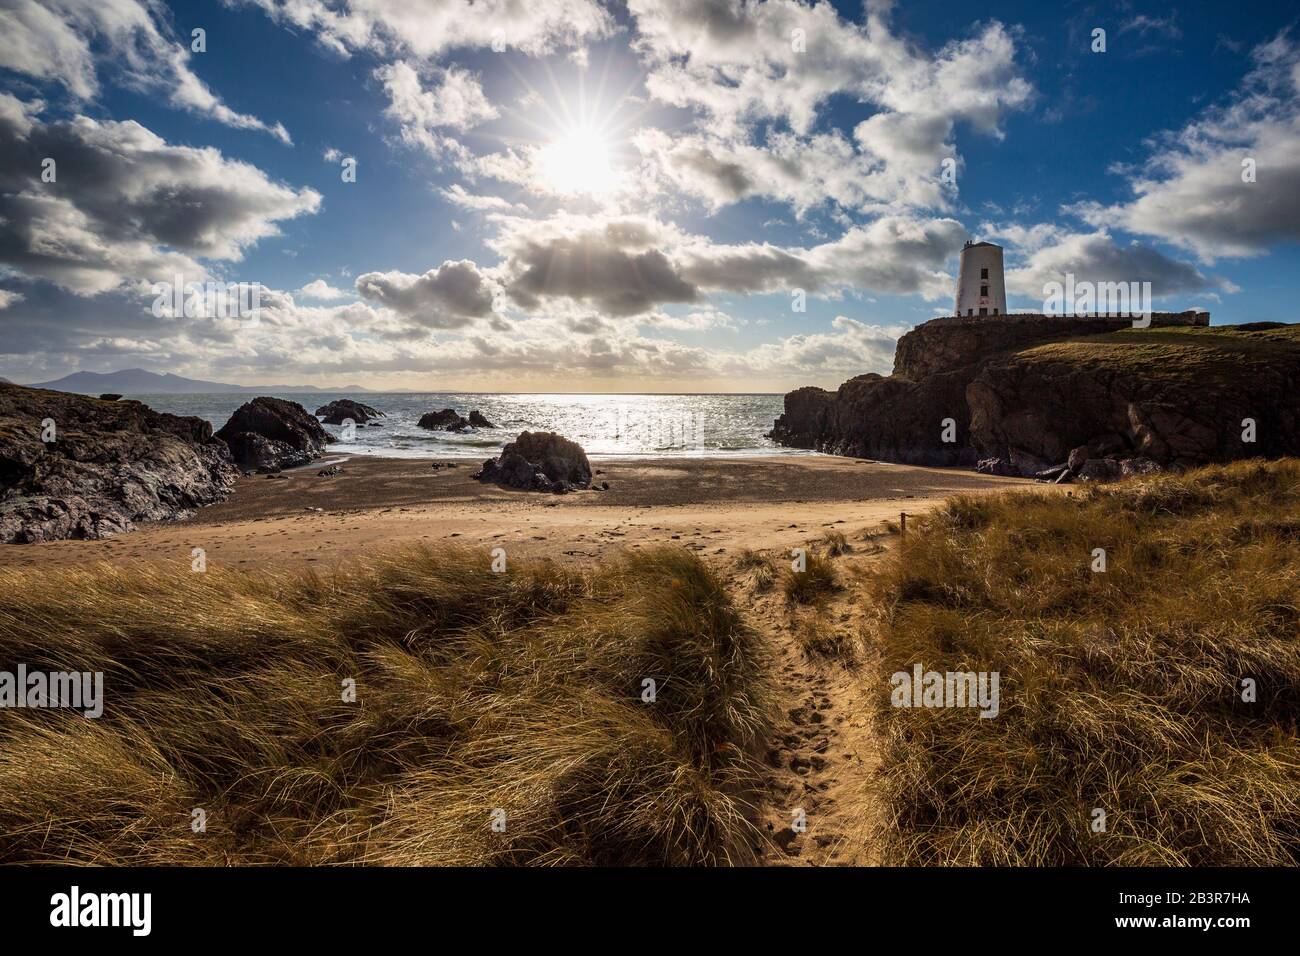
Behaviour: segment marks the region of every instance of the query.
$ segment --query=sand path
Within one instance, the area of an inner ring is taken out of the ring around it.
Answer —
[[[877,527],[848,535],[852,551],[833,559],[842,588],[817,609],[791,606],[777,588],[762,594],[752,594],[752,576],[738,571],[734,585],[751,591],[750,620],[769,639],[778,686],[777,722],[766,754],[766,799],[759,821],[767,839],[759,860],[765,866],[881,865],[873,834],[881,828],[881,809],[872,792],[872,779],[881,758],[867,686],[873,648],[863,639],[866,611],[856,592],[858,575],[867,565],[881,559],[898,538]],[[846,636],[856,652],[852,661],[807,652],[796,634],[808,618],[820,619],[822,628]],[[909,515],[919,514],[930,505],[926,502],[909,509]],[[786,560],[784,553],[775,556],[779,563]]]

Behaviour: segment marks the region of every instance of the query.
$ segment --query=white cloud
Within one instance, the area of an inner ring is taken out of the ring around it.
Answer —
[[[701,114],[700,131],[670,140],[651,131],[638,138],[638,146],[658,162],[661,174],[684,191],[718,206],[754,194],[789,202],[799,212],[827,200],[848,208],[867,210],[877,203],[947,209],[950,197],[938,180],[941,160],[957,157],[952,135],[959,121],[990,135],[1000,135],[1002,116],[1027,104],[1032,88],[1018,73],[1016,44],[1010,32],[997,22],[987,24],[974,37],[950,43],[932,55],[893,35],[882,13],[870,13],[862,25],[844,21],[829,3],[800,4],[783,0],[749,3],[699,3],[694,0],[630,0],[638,31],[634,43],[648,66],[647,87],[654,98]],[[813,132],[823,106],[836,94],[850,95],[878,111],[859,124],[851,141],[841,130]]]
[[[715,209],[756,195],[789,204],[798,216],[828,201],[844,209],[866,213],[887,211],[893,206],[947,209],[955,192],[939,182],[940,162],[950,151],[942,143],[952,125],[943,119],[932,125],[940,132],[928,157],[911,147],[928,123],[924,118],[882,113],[859,125],[853,140],[837,129],[802,138],[788,133],[769,133],[762,146],[722,139],[704,132],[671,136],[662,130],[650,128],[638,131],[634,141],[642,154],[655,163],[656,173],[679,191],[703,200]]]
[[[651,313],[641,318],[640,324],[650,328],[678,331],[706,331],[717,329],[736,331],[743,322],[715,308],[708,307],[693,310],[686,314],[675,316],[660,312]]]
[[[559,319],[539,318],[457,332],[432,332],[382,308],[356,303],[344,306],[308,307],[284,293],[264,295],[260,326],[241,330],[235,322],[194,319],[118,333],[88,331],[73,323],[56,326],[32,320],[23,331],[23,349],[6,357],[7,375],[31,380],[64,373],[74,367],[108,371],[146,359],[151,366],[193,376],[250,381],[315,378],[406,376],[408,383],[428,382],[428,376],[489,388],[524,382],[553,382],[558,375],[576,382],[595,380],[672,383],[682,387],[743,377],[748,384],[782,375],[792,382],[841,380],[846,374],[887,367],[895,330],[877,329],[840,316],[830,331],[785,337],[750,349],[709,349],[615,327],[577,326]]]
[[[748,4],[634,1],[631,5],[638,31],[632,41],[645,63],[647,89],[659,100],[695,112],[695,127],[671,132],[652,126],[634,131],[629,138],[643,161],[639,170],[624,164],[608,171],[612,183],[591,202],[609,210],[626,209],[668,192],[700,199],[714,209],[755,196],[790,204],[799,216],[824,203],[861,213],[891,212],[903,207],[949,210],[956,196],[955,186],[940,179],[944,159],[961,166],[955,143],[958,123],[998,136],[1002,115],[1027,103],[1030,87],[1016,72],[1016,49],[1010,33],[998,23],[987,25],[974,38],[950,44],[930,55],[894,37],[879,17],[859,26],[842,20],[828,3],[809,7],[783,0]],[[514,142],[485,156],[459,151],[456,166],[469,178],[490,177],[539,196],[562,195],[548,172],[546,147]],[[836,94],[856,97],[873,112],[853,129],[812,129],[822,105]],[[807,52],[792,50],[790,30],[807,30]],[[429,151],[440,157],[448,148],[441,137],[433,137]]]
[[[517,206],[497,196],[471,194],[460,184],[456,183],[447,188],[439,190],[440,195],[449,202],[464,209],[483,212],[490,211],[506,211],[517,210]]]
[[[1162,18],[1139,14],[1124,22],[1120,28],[1120,33],[1136,32],[1143,37],[1149,34],[1163,35],[1175,40],[1182,36],[1182,31],[1177,22],[1177,13],[1173,12],[1170,16]]]
[[[1075,276],[1075,281],[1104,282],[1151,282],[1152,296],[1161,297],[1214,290],[1233,292],[1236,287],[1221,279],[1203,274],[1190,263],[1171,258],[1151,247],[1137,242],[1122,245],[1106,232],[1072,233],[1050,227],[1045,229],[1011,229],[1011,235],[1023,237],[1031,249],[1023,266],[1009,269],[1006,274],[1007,291],[1038,299],[1045,298],[1044,285],[1049,282],[1064,282],[1067,273]]]
[[[966,231],[956,220],[887,217],[848,230],[840,238],[808,248],[775,246],[769,243],[719,244],[648,216],[607,214],[583,215],[565,214],[542,220],[496,215],[491,218],[501,229],[487,244],[504,260],[495,270],[515,303],[526,311],[597,309],[610,316],[646,315],[669,303],[700,303],[707,292],[810,294],[838,295],[847,290],[921,295],[934,300],[952,295],[952,279],[943,266],[966,238]]]
[[[513,275],[508,287],[511,296],[523,309],[537,309],[550,300],[563,299],[616,316],[636,315],[664,303],[689,303],[699,301],[700,291],[680,275],[674,263],[661,250],[618,241],[616,224],[567,237],[554,237],[540,241],[527,239],[515,245],[510,252]]]
[[[302,287],[299,291],[299,295],[311,299],[329,301],[347,297],[350,293],[329,285],[324,279],[316,279]]]
[[[705,288],[738,292],[790,292],[797,288],[810,293],[835,293],[848,289],[896,294],[919,294],[930,300],[952,295],[952,280],[943,265],[959,248],[968,233],[957,221],[949,219],[917,219],[895,216],[883,217],[867,225],[850,228],[840,238],[811,248],[782,248],[767,244],[719,245],[697,241],[686,244],[679,255],[683,276]]]
[[[1069,208],[1088,223],[1156,237],[1195,252],[1204,261],[1262,254],[1276,243],[1300,241],[1300,51],[1285,33],[1253,50],[1254,68],[1227,104],[1209,109],[1200,118],[1168,137],[1146,165],[1134,173],[1130,183],[1135,199],[1110,206],[1085,201]],[[1243,161],[1250,159],[1256,167],[1256,182],[1243,182]]]
[[[494,44],[534,56],[577,47],[612,33],[615,22],[596,0],[340,0],[328,3],[323,0],[245,0],[261,8],[279,22],[314,32],[320,43],[344,55],[364,49],[379,54],[405,54],[428,59],[458,48],[491,48]]]
[[[97,98],[101,89],[100,73],[111,71],[128,87],[151,93],[165,93],[173,106],[208,116],[230,127],[267,131],[285,143],[292,142],[282,123],[271,124],[231,109],[202,82],[190,68],[190,48],[173,34],[165,7],[152,0],[7,0],[0,8],[0,66],[42,80],[61,84],[74,98],[84,101]]]
[[[464,156],[463,147],[448,137],[444,130],[463,131],[498,116],[497,112],[487,99],[477,78],[465,70],[454,67],[431,71],[427,76],[431,83],[426,89],[418,70],[407,62],[399,61],[376,68],[374,76],[382,82],[391,102],[384,113],[399,123],[401,139],[409,145],[420,147],[437,159],[450,151]]]
[[[852,375],[868,372],[887,374],[892,366],[897,339],[906,331],[906,327],[871,326],[840,314],[832,321],[833,332],[799,334],[761,345],[734,360],[731,364],[757,372],[784,374],[798,373]]]
[[[439,267],[418,275],[393,271],[365,273],[356,279],[356,288],[362,297],[385,306],[427,328],[447,329],[463,327],[492,314],[494,296],[492,282],[472,261],[446,261]]]
[[[130,281],[164,281],[181,272],[188,281],[201,281],[209,270],[197,260],[239,261],[248,246],[278,233],[277,222],[317,211],[321,196],[310,189],[297,190],[272,180],[254,166],[226,158],[218,150],[171,145],[135,121],[98,121],[81,115],[67,121],[42,123],[31,105],[0,92],[0,262],[30,277],[48,279],[81,294],[96,294]],[[43,157],[58,157],[55,185],[40,181]]]
[[[636,22],[637,33],[634,44],[650,67],[646,85],[653,97],[673,105],[701,109],[730,131],[742,120],[784,119],[796,133],[808,133],[814,122],[817,110],[832,94],[859,86],[864,78],[886,68],[880,51],[865,30],[844,22],[829,3],[806,5],[790,2],[738,3],[700,3],[693,0],[630,0],[628,7]],[[803,31],[807,53],[796,50],[795,30]]]

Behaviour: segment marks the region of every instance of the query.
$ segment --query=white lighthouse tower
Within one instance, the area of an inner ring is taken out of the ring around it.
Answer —
[[[1007,313],[1005,291],[1002,247],[988,242],[975,242],[967,241],[961,253],[955,308],[957,316],[1002,315]]]

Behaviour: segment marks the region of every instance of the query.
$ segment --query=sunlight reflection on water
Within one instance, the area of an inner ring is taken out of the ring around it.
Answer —
[[[386,412],[382,427],[357,426],[355,442],[331,444],[330,452],[408,458],[487,458],[523,430],[555,431],[579,443],[592,456],[738,456],[764,454],[805,454],[809,452],[777,446],[765,437],[783,408],[782,395],[468,394],[464,393],[322,393],[276,395],[301,404],[310,412],[336,398],[351,398]],[[242,393],[192,395],[133,395],[157,410],[205,418],[218,430],[238,406],[254,396]],[[420,429],[417,424],[421,414],[451,407],[464,416],[476,409],[498,427],[457,434]],[[337,437],[341,427],[329,425],[325,428]]]

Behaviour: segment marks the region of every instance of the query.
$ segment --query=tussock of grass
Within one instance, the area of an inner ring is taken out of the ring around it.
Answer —
[[[778,572],[776,561],[771,555],[746,548],[741,551],[737,560],[737,568],[743,572],[750,572],[753,590],[758,593],[765,593],[771,590],[777,580]]]
[[[0,710],[0,863],[47,861],[111,864],[704,864],[748,861],[753,834],[746,803],[757,779],[750,756],[766,732],[767,697],[760,648],[710,570],[688,553],[664,548],[585,573],[542,562],[491,574],[487,556],[462,550],[415,551],[330,576],[308,574],[178,573],[113,569],[0,573],[0,667],[105,672],[105,709],[98,721],[58,710]],[[193,809],[207,811],[207,832],[191,831]],[[342,680],[356,680],[357,702],[343,702]],[[641,700],[647,677],[657,684],[654,704]],[[505,810],[506,832],[492,832],[492,814]]]
[[[782,592],[788,601],[797,604],[808,605],[820,603],[839,586],[835,569],[828,558],[821,552],[810,550],[805,555],[805,569],[797,572],[789,566],[782,572],[781,581]]]
[[[858,644],[852,635],[831,622],[825,615],[817,613],[807,615],[796,624],[794,634],[796,641],[807,657],[834,660],[850,665],[854,664],[858,657]]]
[[[829,531],[821,540],[822,547],[828,557],[838,557],[844,554],[852,552],[853,548],[841,531]]]
[[[912,864],[1295,865],[1300,858],[1300,586],[1300,461],[1254,462],[1089,487],[1077,498],[1016,495],[956,499],[925,520],[871,582],[883,645],[880,708],[885,735],[884,780],[891,824],[889,857]],[[916,662],[933,671],[999,671],[1000,716],[981,720],[974,710],[891,708],[888,677]],[[1107,551],[1106,573],[1091,571],[1093,548]],[[1256,682],[1257,702],[1240,699],[1244,677]],[[1090,830],[1095,807],[1106,812],[1106,833]]]

